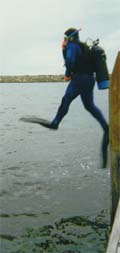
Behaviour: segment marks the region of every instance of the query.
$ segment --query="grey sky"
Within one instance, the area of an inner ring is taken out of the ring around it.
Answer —
[[[80,35],[81,40],[84,41],[89,37],[94,38],[92,39],[100,38],[101,44],[105,49],[107,54],[107,60],[110,73],[112,70],[117,54],[120,49],[120,0],[76,0],[72,1],[66,0],[0,0],[0,74],[60,74],[64,73],[63,60],[61,50],[61,43],[63,38],[63,34],[66,29],[70,27],[82,28]]]

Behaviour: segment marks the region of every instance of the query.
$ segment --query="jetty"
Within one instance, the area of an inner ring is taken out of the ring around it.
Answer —
[[[51,75],[47,74],[49,75],[16,75],[12,76],[14,75],[4,76],[5,75],[1,76],[0,77],[0,83],[33,83],[48,82],[63,82],[64,80],[64,76],[62,74],[58,75]]]
[[[111,167],[111,232],[107,249],[106,253],[120,253],[120,53],[119,51],[116,60],[111,78],[110,91],[110,103],[109,101],[110,107],[110,147]]]

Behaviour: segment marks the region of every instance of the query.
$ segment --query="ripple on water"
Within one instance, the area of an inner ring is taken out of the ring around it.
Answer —
[[[10,171],[16,170],[20,170],[20,167],[18,166],[10,166],[12,167],[7,167],[6,170],[12,170]]]

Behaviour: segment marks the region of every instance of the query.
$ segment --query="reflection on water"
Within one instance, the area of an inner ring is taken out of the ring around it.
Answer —
[[[1,246],[0,253],[73,253],[104,253],[109,233],[110,185],[110,172],[108,167],[106,170],[101,169],[100,164],[100,149],[102,133],[98,124],[83,108],[78,97],[70,108],[70,113],[61,125],[58,131],[52,132],[37,125],[27,124],[18,121],[22,116],[33,115],[51,120],[55,114],[57,107],[66,87],[66,84],[46,84],[0,84],[0,137],[1,141],[0,150],[0,222],[0,232]],[[96,91],[97,102],[107,116],[107,105],[106,93],[101,94]]]
[[[9,253],[39,253],[37,252],[44,253],[58,253],[56,252],[63,253],[88,253],[92,252],[97,253],[101,253],[105,252],[106,247],[106,243],[108,239],[109,229],[109,225],[103,222],[103,218],[105,214],[105,211],[102,211],[99,215],[92,220],[86,217],[71,217],[66,219],[62,218],[60,221],[56,221],[53,225],[46,225],[37,229],[33,228],[29,229],[22,235],[18,237],[19,238],[9,235],[1,235],[1,239],[3,239],[7,241],[12,242],[12,248],[10,243],[9,245]],[[31,216],[32,218],[32,213]]]

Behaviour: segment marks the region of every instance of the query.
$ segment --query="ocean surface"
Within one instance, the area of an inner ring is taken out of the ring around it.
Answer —
[[[64,83],[21,83],[17,84],[7,83],[1,83],[0,86],[0,253],[95,253],[101,253],[105,252],[109,234],[110,216],[110,170],[109,161],[106,169],[101,168],[101,154],[100,150],[103,131],[96,120],[84,109],[79,96],[70,106],[69,112],[62,122],[58,131],[54,131],[46,129],[39,125],[21,122],[19,119],[25,116],[33,116],[42,117],[46,119],[52,120],[56,112],[67,85]],[[95,102],[101,109],[107,119],[109,115],[108,106],[108,90],[100,91],[95,87]]]

